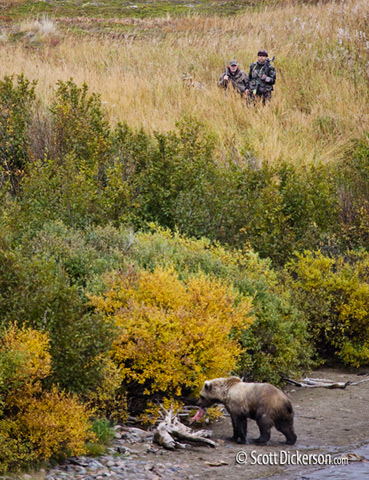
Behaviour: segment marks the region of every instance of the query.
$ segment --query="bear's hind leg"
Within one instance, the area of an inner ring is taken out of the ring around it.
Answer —
[[[293,424],[294,423],[290,420],[283,420],[285,421],[276,422],[275,426],[277,430],[284,434],[286,438],[286,444],[289,445],[294,445],[297,439],[297,437],[294,431]]]
[[[273,423],[269,417],[265,415],[263,415],[256,419],[260,432],[260,437],[256,439],[255,440],[256,443],[266,443],[269,441],[271,434],[271,429],[273,425]]]

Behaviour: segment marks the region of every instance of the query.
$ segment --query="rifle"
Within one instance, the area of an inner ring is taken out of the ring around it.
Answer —
[[[228,77],[229,76],[228,67],[227,61],[225,58],[225,73]],[[228,82],[227,80],[225,83],[226,87],[225,85],[225,94],[227,97],[227,92]]]
[[[258,79],[255,87],[253,91],[252,92],[253,95],[256,95],[258,89],[261,82],[261,80],[262,74],[266,66],[269,66],[271,62],[273,62],[275,58],[275,56],[273,56],[272,59],[267,59],[264,65],[260,70],[258,75]]]

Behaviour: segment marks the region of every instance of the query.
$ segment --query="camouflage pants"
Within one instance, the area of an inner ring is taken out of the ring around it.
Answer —
[[[254,104],[256,103],[256,99],[258,99],[262,98],[262,102],[264,106],[266,103],[267,102],[271,100],[272,93],[271,91],[267,91],[265,92],[257,92],[255,95],[252,93],[248,96],[247,101],[248,104]]]

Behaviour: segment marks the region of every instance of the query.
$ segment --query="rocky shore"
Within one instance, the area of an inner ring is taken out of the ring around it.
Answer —
[[[186,478],[187,479],[195,479],[201,476],[195,473],[191,474],[189,464],[177,464],[178,457],[173,456],[173,462],[160,461],[161,453],[164,453],[163,449],[156,447],[153,443],[153,433],[135,428],[117,426],[115,438],[111,447],[107,449],[105,454],[96,458],[83,456],[70,458],[63,463],[56,466],[46,473],[45,480],[152,480],[158,480],[162,479],[171,480]]]

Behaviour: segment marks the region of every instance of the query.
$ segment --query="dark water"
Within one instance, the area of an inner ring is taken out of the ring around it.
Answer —
[[[368,461],[361,461],[349,462],[349,464],[340,466],[336,465],[323,468],[311,473],[307,473],[306,475],[296,476],[296,480],[365,480],[369,480],[369,445],[366,445],[352,451],[352,452],[365,458]]]

